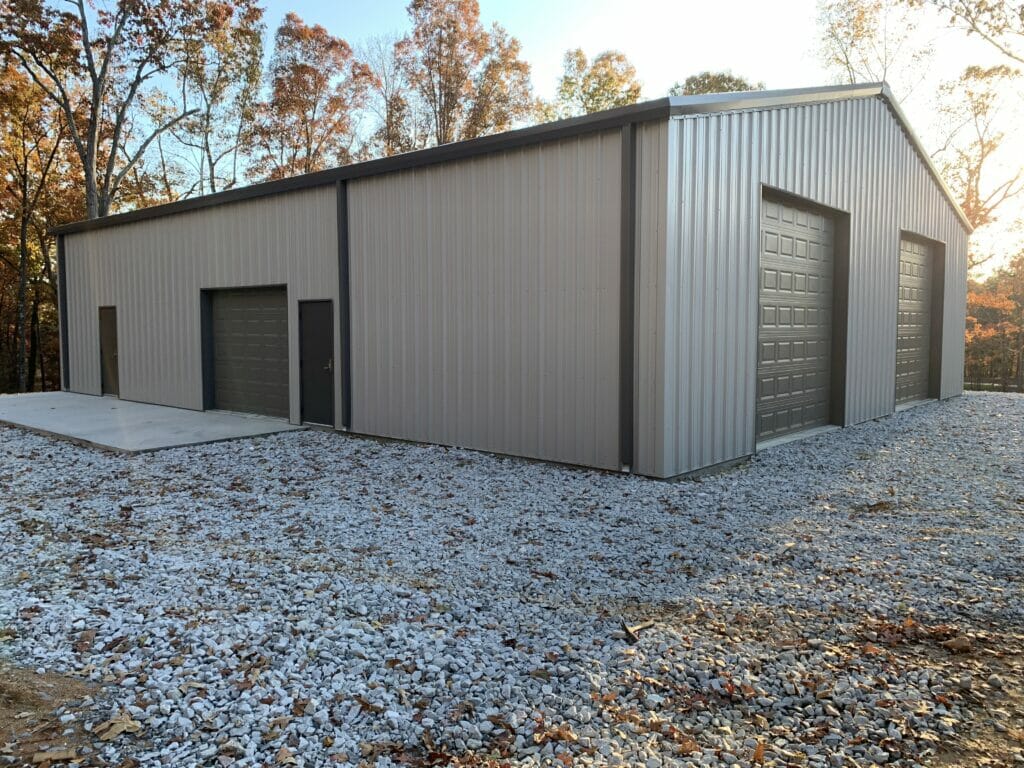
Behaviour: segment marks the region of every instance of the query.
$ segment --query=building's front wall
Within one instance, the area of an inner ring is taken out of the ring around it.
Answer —
[[[655,399],[638,405],[654,428],[640,438],[641,470],[659,476],[673,476],[748,455],[755,451],[755,399],[756,391],[760,208],[764,187],[774,188],[850,215],[850,268],[845,422],[850,425],[894,412],[899,249],[902,230],[946,244],[941,393],[946,398],[962,391],[967,235],[953,209],[885,103],[880,97],[670,119],[665,150],[670,177],[666,205],[667,248],[662,291],[652,294],[664,316],[664,339],[638,366],[663,365]]]
[[[347,197],[351,348],[351,430],[360,433],[454,445],[611,469],[619,469],[619,337],[622,138],[618,129],[422,168],[348,181]],[[299,422],[298,301],[329,298],[335,302],[335,360],[341,360],[337,194],[334,186],[286,193],[66,236],[70,390],[100,394],[99,306],[117,306],[121,398],[200,410],[204,406],[200,292],[206,289],[286,284],[288,308],[290,421]],[[336,366],[336,426],[341,427],[341,365]]]
[[[193,409],[203,409],[201,290],[209,289],[286,284],[288,297],[290,421],[299,421],[298,301],[318,299],[333,299],[336,318],[338,305],[337,211],[335,187],[329,186],[251,200],[65,236],[69,387],[74,392],[100,395],[99,306],[117,307],[120,395],[123,399]],[[340,374],[336,373],[335,400],[340,403]],[[336,359],[340,359],[337,328],[335,335]]]
[[[619,468],[619,308],[620,304],[621,134],[617,129],[455,162],[350,181],[348,193],[352,342],[352,429],[357,432],[461,446],[612,469]]]

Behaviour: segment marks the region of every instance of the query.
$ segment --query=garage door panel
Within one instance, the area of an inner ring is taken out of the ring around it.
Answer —
[[[214,408],[288,418],[289,413],[288,372],[287,301],[284,287],[212,291],[211,300],[211,330]]]
[[[765,439],[827,423],[830,415],[834,222],[827,216],[794,206],[766,200],[762,207],[762,251],[760,255],[758,390],[758,439]]]
[[[903,238],[900,245],[899,300],[897,324],[896,402],[900,404],[929,398],[930,392],[932,302],[932,287],[934,260],[931,246],[919,241]]]

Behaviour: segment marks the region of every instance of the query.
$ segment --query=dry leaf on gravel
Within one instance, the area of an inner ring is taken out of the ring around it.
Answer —
[[[765,754],[765,744],[759,741],[756,746],[752,757],[752,762],[759,765],[764,764]]]
[[[112,740],[123,733],[136,733],[140,731],[142,727],[141,723],[133,720],[128,712],[124,711],[116,717],[102,723],[93,729],[93,733],[98,736],[101,740],[106,741]]]
[[[958,636],[941,643],[942,646],[953,653],[967,653],[973,648],[969,637],[963,636]]]
[[[275,755],[275,760],[278,765],[297,765],[297,760],[292,752],[288,747],[282,746]]]
[[[556,726],[546,728],[533,734],[533,739],[535,743],[541,745],[550,742],[574,742],[578,741],[578,737],[567,723],[563,723]]]
[[[94,641],[97,634],[97,630],[86,630],[81,632],[77,640],[73,645],[73,649],[78,653],[85,653],[91,650]]]
[[[76,751],[72,750],[56,750],[52,751],[43,751],[34,753],[32,759],[33,764],[40,764],[42,763],[51,764],[55,762],[64,762],[75,759],[77,755]]]

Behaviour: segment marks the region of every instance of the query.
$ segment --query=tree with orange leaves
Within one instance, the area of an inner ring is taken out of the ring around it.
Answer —
[[[270,98],[260,105],[255,137],[256,148],[250,173],[258,178],[275,179],[316,171],[351,162],[355,140],[353,113],[364,104],[371,77],[368,68],[356,59],[349,44],[319,25],[307,25],[296,13],[288,13],[276,33],[274,51],[269,67]]]
[[[968,382],[998,382],[1020,386],[1024,385],[1024,250],[1009,261],[1007,265],[983,281],[971,281],[968,288],[967,319],[965,337],[965,377]]]
[[[407,8],[413,23],[412,34],[399,43],[398,50],[411,82],[429,113],[434,142],[438,145],[508,129],[531,113],[532,103],[529,65],[520,58],[520,42],[495,23],[488,32],[480,23],[478,0],[413,0]]]

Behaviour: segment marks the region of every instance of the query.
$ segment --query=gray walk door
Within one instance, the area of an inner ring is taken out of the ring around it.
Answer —
[[[213,407],[224,410],[254,413],[285,418],[289,417],[288,360],[288,331],[286,289],[281,287],[213,291],[211,295],[210,313],[213,377]]]
[[[933,255],[928,244],[903,238],[900,245],[898,322],[897,333],[896,400],[897,404],[929,398],[930,391],[932,303]]]
[[[334,426],[334,373],[333,306],[330,300],[319,301],[304,301],[299,303],[300,341],[301,420],[307,423]]]
[[[116,311],[116,307],[100,307],[99,312],[101,369],[101,394],[119,395],[118,341]]]
[[[763,440],[829,423],[830,409],[834,259],[834,222],[826,215],[792,205],[765,199],[762,204],[759,280],[759,314],[757,386],[757,438]]]

